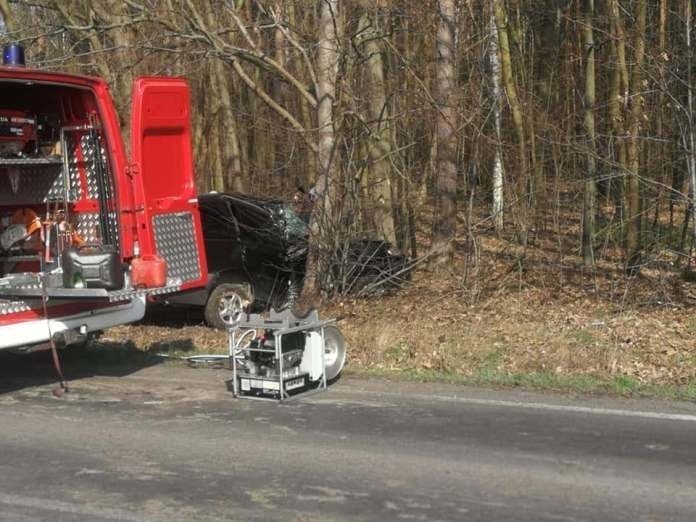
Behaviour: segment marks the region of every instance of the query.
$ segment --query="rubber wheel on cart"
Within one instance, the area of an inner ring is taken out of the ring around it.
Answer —
[[[324,328],[324,357],[326,368],[326,378],[328,382],[336,381],[339,377],[344,367],[346,358],[346,345],[344,337],[339,329],[335,326],[329,325]]]
[[[204,312],[204,316],[206,324],[211,327],[224,330],[234,326],[241,320],[246,309],[252,302],[251,296],[247,288],[243,285],[231,283],[224,283],[217,286],[211,293],[206,304]]]

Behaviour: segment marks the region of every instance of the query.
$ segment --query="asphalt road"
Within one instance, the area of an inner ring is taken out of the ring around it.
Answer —
[[[604,399],[583,400],[540,394],[486,391],[454,386],[343,379],[326,393],[285,405],[232,399],[224,387],[225,372],[158,365],[131,369],[115,376],[80,371],[69,394],[54,398],[49,368],[34,371],[0,355],[0,521],[264,520],[488,520],[696,520],[696,404]]]

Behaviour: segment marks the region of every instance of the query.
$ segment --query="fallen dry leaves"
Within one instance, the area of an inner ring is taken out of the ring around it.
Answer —
[[[602,250],[595,273],[583,274],[577,254],[577,222],[567,224],[563,238],[551,233],[538,233],[527,250],[488,231],[479,231],[476,264],[461,243],[450,271],[446,274],[435,274],[420,266],[409,285],[395,295],[361,299],[341,297],[329,303],[321,314],[339,318],[339,325],[348,341],[350,366],[365,369],[424,369],[466,375],[487,371],[507,373],[550,372],[561,375],[626,376],[646,384],[683,384],[696,382],[696,315],[694,311],[696,284],[683,282],[675,272],[663,269],[672,261],[661,258],[643,269],[639,277],[626,278],[619,268],[620,251]],[[165,327],[155,320],[146,325],[124,326],[110,330],[106,336],[131,340],[141,351],[226,352],[226,335],[201,326],[199,319],[168,317]]]

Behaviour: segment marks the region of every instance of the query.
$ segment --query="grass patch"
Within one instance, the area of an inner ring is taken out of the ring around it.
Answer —
[[[640,383],[634,379],[628,376],[621,375],[614,378],[613,382],[615,390],[618,394],[624,395],[628,395],[636,393],[641,387]]]
[[[687,366],[693,367],[696,368],[696,354],[694,355],[688,356],[684,362]]]
[[[497,340],[493,344],[493,349],[485,355],[481,366],[481,370],[495,370],[502,362],[505,355],[507,351],[507,345],[502,341]]]
[[[581,328],[571,330],[567,333],[567,337],[579,345],[589,347],[598,345],[598,340],[596,336],[591,332],[586,329]]]
[[[517,388],[525,390],[558,392],[574,394],[632,397],[653,397],[673,400],[696,401],[696,381],[677,386],[673,385],[642,384],[630,377],[621,375],[613,378],[604,378],[592,375],[567,375],[550,372],[508,373],[500,372],[490,368],[483,368],[473,375],[466,375],[422,369],[404,370],[349,369],[346,374],[362,377],[378,377],[417,382],[435,382],[497,388]]]
[[[688,320],[687,325],[687,329],[690,334],[696,334],[696,318],[692,318]]]
[[[388,360],[392,361],[397,364],[404,364],[408,362],[412,357],[412,351],[406,343],[399,343],[392,346],[386,350],[384,355]]]

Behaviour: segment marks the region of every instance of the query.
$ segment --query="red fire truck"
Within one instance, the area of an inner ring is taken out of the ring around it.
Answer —
[[[184,80],[176,78],[140,78],[134,82],[132,97],[129,155],[122,139],[118,119],[107,84],[99,78],[34,70],[15,64],[0,67],[0,349],[33,350],[57,344],[70,344],[104,328],[139,320],[143,316],[148,296],[195,288],[205,284],[207,273],[193,174],[189,97],[189,88]]]

